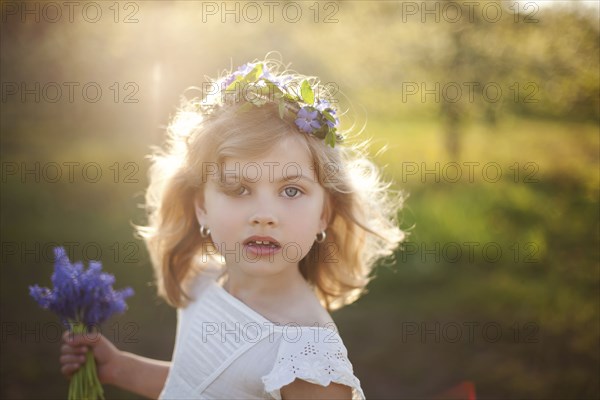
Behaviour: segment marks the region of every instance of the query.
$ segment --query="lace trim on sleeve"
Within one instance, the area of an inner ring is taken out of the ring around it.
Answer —
[[[284,335],[282,339],[275,364],[271,372],[262,378],[267,393],[277,400],[281,400],[280,388],[291,383],[297,378],[326,387],[332,382],[352,387],[352,400],[366,399],[360,385],[360,381],[354,375],[352,365],[347,356],[347,351],[338,334],[330,329],[315,331],[316,328],[308,328],[312,331],[304,330],[297,340],[291,340]]]

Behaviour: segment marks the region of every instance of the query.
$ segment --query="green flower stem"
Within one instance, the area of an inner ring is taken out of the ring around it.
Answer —
[[[104,395],[102,386],[98,378],[94,356],[92,351],[88,351],[86,354],[86,362],[73,376],[69,385],[68,400],[104,400]],[[87,333],[87,329],[83,323],[79,322],[70,321],[72,332],[76,334],[83,334]]]

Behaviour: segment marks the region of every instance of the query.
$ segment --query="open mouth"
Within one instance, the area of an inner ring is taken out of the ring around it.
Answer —
[[[267,241],[251,240],[246,243],[247,246],[254,247],[263,247],[275,249],[281,247],[275,242]]]
[[[271,237],[265,236],[253,236],[244,241],[244,247],[248,254],[258,257],[263,256],[271,256],[281,251],[281,245],[276,240]]]

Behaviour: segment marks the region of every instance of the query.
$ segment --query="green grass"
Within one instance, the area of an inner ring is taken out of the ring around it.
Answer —
[[[503,119],[494,127],[471,121],[464,124],[460,135],[461,153],[458,160],[450,159],[444,145],[444,127],[440,120],[432,118],[428,120],[397,117],[391,118],[383,118],[368,120],[368,128],[365,136],[373,136],[373,154],[385,146],[387,151],[375,159],[381,164],[388,165],[396,180],[402,180],[402,163],[414,162],[419,163],[426,162],[428,168],[433,168],[435,162],[442,164],[455,161],[462,165],[465,179],[468,168],[464,162],[498,163],[512,179],[521,182],[527,179],[539,179],[541,176],[566,173],[586,183],[586,187],[591,191],[599,189],[599,163],[598,150],[600,146],[600,137],[597,123],[575,123],[540,120],[530,120],[507,117]],[[514,167],[516,162],[521,166],[520,174],[516,175]],[[474,167],[475,178],[480,177],[481,168]],[[406,174],[409,183],[413,175]],[[525,164],[535,162],[535,166]]]

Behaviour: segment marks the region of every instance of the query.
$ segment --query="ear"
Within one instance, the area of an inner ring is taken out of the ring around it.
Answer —
[[[203,197],[201,196],[196,196],[194,200],[194,205],[196,217],[200,225],[206,225],[207,223],[207,213],[205,209],[204,208],[204,204]]]
[[[320,223],[319,227],[320,231],[322,231],[326,230],[330,222],[330,221],[332,214],[332,202],[330,197],[328,193],[325,193],[325,197],[324,201],[322,214],[320,219]]]

